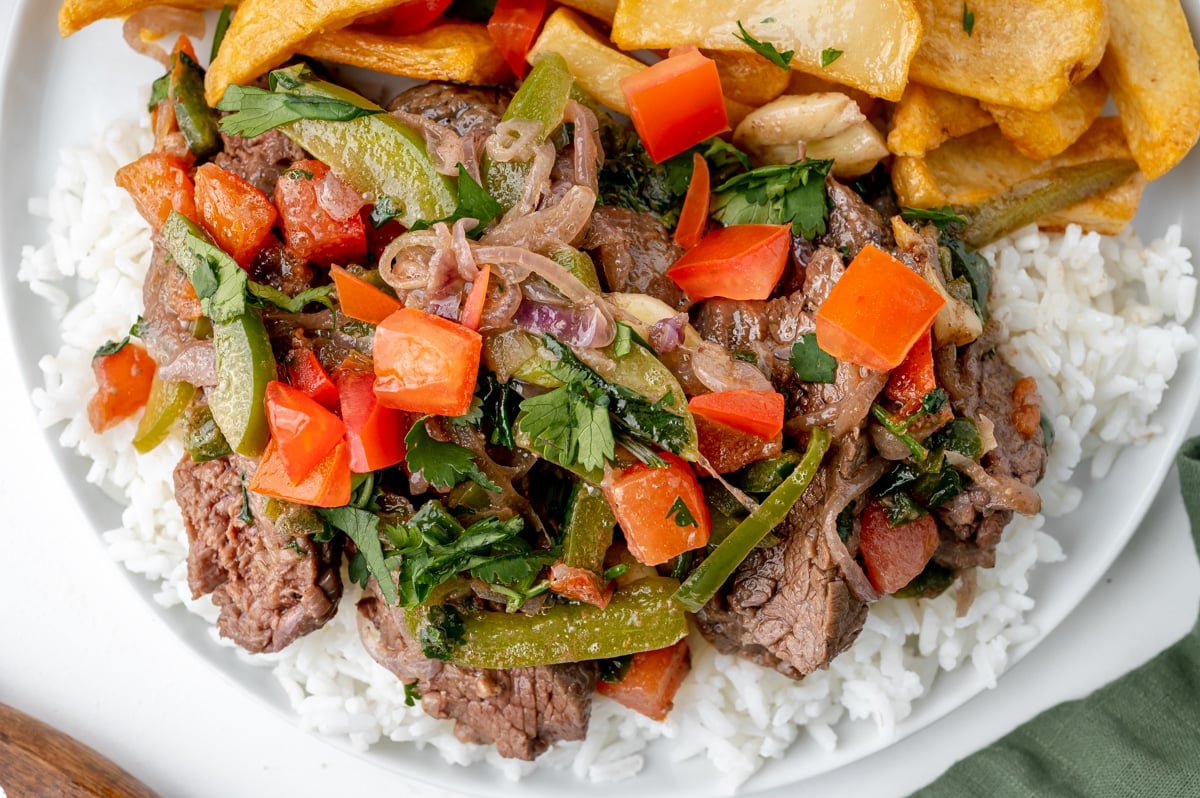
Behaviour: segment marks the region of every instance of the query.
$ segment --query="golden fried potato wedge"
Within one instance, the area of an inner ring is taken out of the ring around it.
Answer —
[[[782,69],[756,53],[750,52],[715,50],[706,50],[702,53],[715,61],[724,97],[751,106],[760,106],[771,101],[785,92],[789,86],[790,70]]]
[[[739,20],[756,40],[772,43],[781,51],[794,50],[791,68],[822,76],[890,100],[899,100],[908,75],[908,69],[921,37],[921,23],[910,0],[778,0],[766,5],[760,0],[620,0],[613,23],[612,39],[623,50],[666,48],[694,43],[702,48],[747,51],[747,46],[735,36]],[[822,52],[839,49],[842,54],[822,68]]]
[[[299,48],[300,53],[311,57],[417,79],[442,80],[476,84],[494,84],[509,79],[511,73],[483,24],[451,23],[436,26],[416,34],[402,37],[393,37],[347,28],[321,34],[306,41]]]
[[[188,9],[218,9],[227,3],[237,5],[236,0],[170,0],[169,4],[161,0],[64,0],[58,15],[58,25],[61,36],[66,37],[101,19],[128,16],[151,6],[164,5]]]
[[[993,124],[993,120],[976,99],[910,82],[901,100],[895,107],[887,140],[889,150],[896,155],[918,156],[937,147],[947,140],[965,135]]]
[[[561,0],[561,4],[570,7],[611,25],[618,5],[618,0]]]
[[[562,56],[580,88],[597,101],[614,110],[625,113],[626,107],[623,93],[619,84],[621,78],[645,68],[644,64],[606,44],[595,30],[575,12],[565,8],[559,8],[548,17],[538,38],[530,50],[528,60],[532,63],[545,52],[555,52]]]
[[[1101,117],[1069,148],[1054,158],[1037,161],[1025,157],[993,126],[947,142],[921,158],[898,159],[893,168],[893,184],[901,205],[929,207],[947,204],[966,205],[978,202],[1020,181],[1051,168],[1111,158],[1130,158],[1131,154],[1118,117]],[[1071,222],[1105,234],[1117,234],[1132,220],[1147,178],[1137,172],[1122,184],[1040,221],[1039,226],[1048,229],[1061,229]]]
[[[1124,125],[1130,146],[1141,170],[1151,179],[1159,177],[1181,160],[1196,142],[1200,131],[1200,68],[1188,24],[1179,0],[1108,0],[1114,32],[1100,69],[1107,82]]]
[[[1108,87],[1097,70],[1080,83],[1071,87],[1055,105],[1045,111],[1032,111],[988,104],[984,106],[997,123],[1002,134],[1025,156],[1037,160],[1048,158],[1060,154],[1084,133],[1102,112],[1108,96]]]
[[[915,0],[925,31],[920,47],[911,65],[910,76],[915,81],[998,105],[1044,111],[1056,103],[1072,84],[1092,72],[1101,60],[1109,34],[1109,19],[1105,7],[1106,0],[972,0],[968,5],[959,0]],[[974,16],[964,21],[965,12]]]
[[[302,43],[316,35],[342,28],[359,17],[399,5],[397,0],[242,0],[230,24],[216,59],[212,63],[205,77],[206,100],[212,107],[218,103],[230,83],[247,83],[284,62],[296,53]]]

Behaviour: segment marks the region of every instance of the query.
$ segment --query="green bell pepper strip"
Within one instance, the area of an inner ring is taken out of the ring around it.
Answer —
[[[607,500],[597,488],[580,481],[576,483],[572,491],[563,525],[563,561],[568,566],[587,569],[598,574],[603,574],[605,554],[612,543],[616,520]]]
[[[730,476],[730,482],[748,493],[769,493],[779,486],[801,461],[801,453],[789,449],[774,457],[754,462]]]
[[[602,291],[595,265],[590,256],[570,246],[566,246],[552,252],[550,258],[567,270],[588,288],[596,292]]]
[[[183,415],[195,394],[195,387],[189,383],[178,381],[170,382],[160,379],[156,372],[145,408],[132,441],[134,448],[141,453],[146,453],[154,449],[166,439],[172,427]]]
[[[276,378],[277,368],[267,331],[260,315],[253,311],[247,311],[234,319],[214,324],[214,340],[218,384],[207,392],[209,404],[214,420],[234,452],[251,457],[258,457],[265,448],[269,434],[264,398],[267,383]]]
[[[386,196],[402,211],[395,217],[407,228],[417,222],[442,219],[453,213],[457,203],[452,180],[438,173],[428,154],[422,136],[366,99],[346,89],[308,76],[300,80],[297,68],[272,72],[279,86],[296,95],[335,99],[378,112],[346,121],[300,119],[279,128],[295,143],[329,166],[334,173],[365,197],[376,200]]]
[[[184,426],[185,430],[184,443],[185,450],[195,463],[210,461],[228,455],[232,451],[216,423],[208,404],[192,404],[186,412]]]
[[[670,646],[686,636],[688,631],[686,615],[671,598],[678,581],[664,577],[648,577],[616,591],[605,610],[588,604],[560,603],[537,615],[459,609],[465,626],[461,641],[453,646],[447,661],[464,667],[491,668],[526,667],[611,658]],[[419,638],[421,627],[428,622],[430,606],[423,605],[405,611],[406,623],[415,640]]]
[[[697,612],[710,600],[757,544],[781,522],[812,481],[829,446],[829,435],[823,428],[817,428],[812,431],[807,449],[801,462],[779,486],[769,494],[756,511],[743,520],[690,575],[675,594],[674,599],[690,612]]]
[[[178,62],[172,69],[168,92],[179,128],[191,152],[201,161],[218,153],[222,146],[216,115],[206,102],[204,91],[204,70],[184,52],[178,52]]]

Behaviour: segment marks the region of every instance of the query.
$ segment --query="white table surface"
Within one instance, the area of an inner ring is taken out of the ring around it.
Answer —
[[[350,790],[368,796],[404,788],[405,780],[303,731],[244,692],[182,644],[114,564],[65,485],[27,399],[31,387],[22,383],[6,325],[0,327],[0,503],[7,515],[0,525],[0,701],[49,722],[101,752],[164,796],[332,795]],[[863,761],[786,791],[788,795],[900,797],[925,784],[956,761],[1057,702],[1081,696],[1137,666],[1181,636],[1195,621],[1200,589],[1200,577],[1173,469],[1163,490],[1126,551],[1075,612],[1036,649],[1001,678],[1000,685],[939,722]],[[6,41],[12,13],[9,0],[0,0],[0,42]],[[420,798],[446,793],[415,786],[404,793]]]

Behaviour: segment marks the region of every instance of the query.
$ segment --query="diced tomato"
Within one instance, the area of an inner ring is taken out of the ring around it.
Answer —
[[[386,406],[379,401],[374,390],[375,375],[370,372],[347,368],[334,370],[339,393],[341,417],[345,425],[351,471],[358,473],[365,473],[394,465],[404,460],[406,452],[404,441],[413,421],[409,414]]]
[[[497,0],[494,11],[487,24],[487,30],[492,40],[510,68],[518,78],[523,77],[528,68],[526,58],[546,14],[547,0]]]
[[[837,358],[880,371],[888,371],[898,366],[917,340],[930,326],[945,302],[944,297],[921,277],[893,256],[869,244],[859,252],[816,312],[816,334],[820,348]]]
[[[330,173],[329,167],[317,160],[302,160],[296,162],[279,177],[273,198],[280,215],[286,246],[300,258],[322,264],[360,262],[366,255],[366,231],[361,216],[357,211],[344,219],[335,219],[321,203],[322,184]]]
[[[473,330],[478,330],[486,300],[491,268],[489,264],[485,264],[480,269],[464,304],[461,316],[461,324]]]
[[[708,138],[728,129],[728,119],[716,64],[697,50],[688,50],[622,78],[620,83],[631,119],[647,151],[655,162],[661,162]]]
[[[590,604],[603,609],[607,606],[614,592],[613,582],[605,584],[600,575],[586,568],[568,566],[560,560],[552,565],[549,576],[549,591],[577,602]]]
[[[373,324],[378,324],[403,306],[399,301],[382,290],[347,270],[335,265],[329,269],[337,292],[339,308],[346,316]]]
[[[786,225],[741,224],[714,229],[668,268],[667,275],[695,301],[716,296],[740,300],[763,300],[769,297],[785,268],[790,244],[790,227]]]
[[[778,455],[782,450],[782,436],[779,432],[772,438],[767,440],[697,414],[694,417],[697,433],[698,449],[713,469],[722,474],[730,473],[759,460]]]
[[[179,212],[193,222],[200,222],[194,198],[195,188],[189,172],[189,164],[179,157],[163,152],[151,152],[118,169],[115,175],[115,182],[129,193],[139,214],[157,231],[165,222],[172,210]]]
[[[919,410],[926,395],[937,387],[932,355],[931,330],[927,329],[917,340],[905,356],[904,360],[890,373],[884,392],[888,398],[900,405],[898,416],[906,417]]]
[[[97,382],[97,389],[87,404],[89,423],[96,433],[102,432],[129,417],[145,406],[148,399],[157,365],[142,345],[127,341],[119,350],[111,354],[95,356],[92,361],[92,369]]]
[[[263,192],[237,175],[210,162],[198,167],[195,174],[195,199],[203,227],[212,235],[218,246],[230,255],[244,268],[248,268],[256,255],[268,240],[278,217],[277,209]]]
[[[693,413],[742,431],[764,440],[770,440],[779,435],[783,427],[785,404],[783,395],[775,391],[760,391],[737,389],[709,393],[692,397],[689,401],[689,410]]]
[[[693,171],[673,236],[676,244],[686,249],[690,249],[698,245],[704,236],[708,220],[710,201],[710,175],[707,161],[701,154],[693,152]]]
[[[1027,438],[1031,438],[1041,426],[1041,398],[1038,393],[1036,379],[1030,376],[1024,376],[1016,382],[1012,391],[1013,407],[1011,418],[1013,425],[1020,434]]]
[[[375,391],[383,405],[416,413],[457,416],[467,413],[475,390],[482,350],[482,338],[480,334],[460,324],[415,309],[401,308],[377,326],[374,341]]]
[[[347,504],[351,496],[351,474],[347,444],[343,441],[338,441],[331,451],[307,473],[301,481],[295,482],[289,476],[276,440],[272,438],[267,444],[254,476],[247,487],[251,491],[266,496],[309,506],[324,507],[339,507]]]
[[[675,455],[664,452],[659,455],[667,462],[667,466],[658,468],[640,463],[618,471],[605,482],[604,493],[623,532],[630,551],[639,561],[648,565],[661,564],[684,552],[707,545],[711,531],[710,516],[698,481],[690,465]]]
[[[890,594],[904,587],[922,572],[937,548],[939,541],[936,521],[929,514],[895,527],[889,525],[886,507],[877,500],[872,500],[863,512],[860,521],[860,551],[869,581],[881,593]]]
[[[319,404],[329,410],[334,410],[338,407],[339,396],[337,387],[312,350],[298,347],[290,351],[286,359],[286,367],[289,380],[293,386],[312,398]]]
[[[681,683],[690,671],[690,653],[685,639],[673,645],[659,650],[635,653],[632,657],[628,669],[620,681],[614,682],[597,681],[597,692],[613,699],[625,706],[652,719],[660,721],[664,720],[672,707],[674,697]]]
[[[344,438],[345,426],[337,416],[300,391],[282,382],[272,381],[266,385],[265,396],[267,421],[284,467],[293,482],[299,482]]]

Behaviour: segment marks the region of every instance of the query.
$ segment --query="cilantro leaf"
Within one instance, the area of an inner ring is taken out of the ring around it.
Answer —
[[[822,68],[826,68],[837,60],[843,55],[844,51],[836,48],[826,48],[822,50],[820,57],[820,63]]]
[[[246,312],[247,274],[230,256],[215,245],[203,230],[178,212],[172,211],[162,229],[160,235],[163,245],[191,282],[200,301],[202,310],[213,322],[231,321]]]
[[[451,224],[461,219],[474,219],[479,223],[466,232],[473,236],[479,234],[495,219],[503,214],[503,208],[471,175],[462,164],[458,162],[457,203],[455,211],[448,216],[432,221],[421,220],[411,225],[410,230],[420,230],[427,229],[440,222]],[[389,201],[384,212],[377,217],[382,220],[377,222],[376,211],[372,212],[372,222],[377,228],[390,219],[402,215],[403,209],[396,210],[390,197],[385,197]]]
[[[578,382],[569,382],[564,386],[525,400],[521,403],[517,426],[530,440],[533,446],[549,460],[568,467],[576,463],[585,469],[602,469],[605,463],[615,455],[615,442],[607,409],[608,402],[605,396],[594,397],[586,389],[585,385]]]
[[[421,699],[421,695],[415,683],[405,683],[403,684],[404,694],[404,701],[405,705],[410,707],[415,706],[415,702]]]
[[[130,336],[126,335],[122,340],[118,341],[109,340],[99,347],[97,349],[93,355],[93,359],[113,355],[121,351],[130,342]]]
[[[798,378],[803,381],[818,383],[832,383],[835,378],[837,366],[836,359],[820,348],[815,333],[809,333],[798,336],[791,349],[790,363]]]
[[[425,422],[428,417],[423,417],[416,422],[405,437],[406,453],[406,464],[413,473],[420,472],[428,483],[441,490],[447,490],[464,481],[470,479],[491,492],[500,493],[500,488],[475,464],[473,451],[464,447],[450,442],[438,441],[429,435]]]
[[[404,210],[402,206],[398,205],[396,200],[388,194],[378,197],[372,208],[369,219],[372,225],[377,230],[390,221],[404,215]]]
[[[950,205],[933,208],[917,208],[905,206],[901,208],[901,218],[907,222],[922,221],[931,222],[941,230],[952,224],[960,224],[965,225],[969,223],[968,219],[955,211]]]
[[[665,517],[668,519],[673,520],[676,526],[681,528],[692,527],[698,527],[698,523],[691,511],[680,495],[675,500],[670,507]]]
[[[353,507],[342,507],[331,509],[321,509],[317,511],[328,524],[346,534],[354,543],[359,552],[363,556],[367,570],[375,577],[386,600],[389,605],[397,605],[399,598],[396,582],[385,561],[381,542],[379,536],[379,518],[373,512]]]
[[[293,297],[271,286],[248,280],[247,287],[250,296],[258,300],[263,304],[270,305],[289,313],[300,313],[309,302],[317,302],[333,310],[333,302],[330,296],[333,289],[333,285],[318,286],[301,291]]]
[[[790,62],[794,56],[794,50],[780,52],[774,44],[757,40],[745,29],[740,20],[736,23],[740,33],[731,34],[745,43],[754,51],[782,69],[788,69]]]
[[[300,90],[312,74],[304,64],[270,73],[271,91],[251,86],[230,85],[217,106],[219,110],[231,112],[220,120],[220,127],[224,132],[252,138],[272,129],[304,119],[335,121],[347,121],[384,112],[380,107],[360,105],[340,98],[308,95]]]
[[[230,24],[233,7],[229,4],[225,4],[221,9],[216,25],[210,52],[210,62],[216,59],[221,45]]]
[[[418,639],[422,652],[427,658],[444,661],[449,659],[454,647],[465,641],[465,625],[462,617],[456,608],[448,604],[430,607],[418,630]]]
[[[962,28],[969,36],[973,36],[973,30],[975,22],[975,14],[969,10],[967,3],[964,1],[962,9]]]
[[[833,161],[805,159],[791,164],[763,166],[733,177],[714,189],[710,209],[713,217],[727,226],[748,223],[776,224],[791,223],[795,233],[811,239],[825,232],[828,209],[824,182]]]

